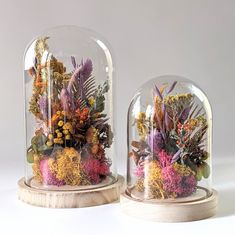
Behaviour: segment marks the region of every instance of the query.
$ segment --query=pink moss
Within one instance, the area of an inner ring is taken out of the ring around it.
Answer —
[[[134,174],[139,178],[145,177],[144,176],[144,165],[138,164],[134,171]]]
[[[102,175],[108,175],[110,173],[110,169],[109,165],[105,162],[101,162],[100,164],[100,168],[99,173]]]
[[[194,192],[195,192],[197,184],[197,182],[195,176],[191,175],[187,177],[185,177],[183,178],[182,183],[182,187],[183,189],[181,197],[182,196],[186,196],[190,195]]]
[[[65,184],[64,181],[58,180],[56,177],[51,171],[48,164],[48,158],[41,160],[40,163],[40,170],[42,175],[43,181],[46,185],[52,185],[61,186]]]
[[[96,184],[100,182],[100,176],[105,176],[109,174],[110,172],[109,165],[105,162],[101,162],[97,159],[96,159],[91,156],[89,158],[83,162],[82,166],[84,171],[88,176],[92,182]]]
[[[173,164],[162,169],[163,183],[164,190],[165,190],[171,193],[175,193],[178,197],[188,196],[192,194],[196,189],[197,182],[195,176],[191,174],[191,175],[186,176],[182,176],[174,169]]]
[[[166,167],[167,166],[171,165],[171,162],[172,156],[167,154],[164,150],[163,150],[159,152],[158,155],[159,162],[162,168]]]

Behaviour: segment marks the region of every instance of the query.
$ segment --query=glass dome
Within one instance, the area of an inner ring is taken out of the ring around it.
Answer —
[[[95,33],[75,26],[65,26],[49,29],[33,40],[26,49],[24,60],[25,106],[26,132],[26,165],[25,182],[32,187],[53,190],[76,190],[99,187],[111,184],[116,181],[117,177],[115,165],[115,145],[113,111],[113,80],[114,72],[112,56],[106,42]]]
[[[128,113],[128,153],[127,176],[127,188],[126,193],[133,198],[141,201],[162,202],[186,202],[204,199],[210,196],[212,192],[211,183],[211,155],[212,121],[212,113],[210,105],[207,98],[200,88],[191,81],[182,77],[174,76],[160,76],[145,83],[136,93],[130,105]]]

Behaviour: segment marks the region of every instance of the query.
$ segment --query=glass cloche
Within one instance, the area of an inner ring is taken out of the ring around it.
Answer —
[[[53,190],[75,190],[99,187],[109,185],[116,181],[117,177],[115,165],[115,145],[113,111],[113,78],[114,74],[112,57],[106,42],[95,33],[75,26],[64,26],[48,30],[33,40],[26,49],[24,61],[25,105],[26,129],[26,171],[25,180],[27,185],[35,188]]]
[[[191,81],[182,77],[174,76],[160,76],[145,83],[136,93],[130,105],[128,115],[128,156],[127,179],[127,188],[126,192],[130,197],[140,201],[159,202],[189,202],[204,199],[210,196],[212,192],[211,183],[211,155],[212,121],[212,113],[210,105],[207,98],[200,88]]]

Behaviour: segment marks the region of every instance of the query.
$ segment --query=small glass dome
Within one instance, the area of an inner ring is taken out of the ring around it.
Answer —
[[[182,77],[174,76],[160,76],[145,83],[136,93],[130,105],[128,113],[128,153],[127,176],[127,189],[126,193],[133,198],[142,201],[186,202],[204,199],[210,196],[212,191],[211,184],[211,159],[212,115],[211,108],[207,98],[200,88],[191,81]]]
[[[99,187],[111,184],[116,181],[117,177],[115,165],[115,145],[113,111],[113,78],[114,74],[113,67],[113,60],[109,49],[103,39],[95,33],[75,26],[64,26],[48,30],[33,40],[26,49],[24,61],[25,105],[26,131],[26,172],[25,179],[27,184],[32,187],[53,190],[75,190]]]

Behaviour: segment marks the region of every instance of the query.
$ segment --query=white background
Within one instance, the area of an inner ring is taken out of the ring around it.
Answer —
[[[55,0],[0,0],[0,151],[1,176],[0,195],[0,214],[7,222],[3,228],[9,228],[9,232],[25,225],[32,229],[31,234],[42,230],[40,219],[47,232],[56,230],[57,225],[61,234],[67,230],[75,233],[77,228],[96,230],[92,223],[99,228],[107,226],[113,228],[109,233],[117,233],[122,225],[125,229],[141,226],[135,233],[142,232],[149,227],[156,233],[167,231],[175,232],[190,228],[191,223],[186,224],[169,225],[144,223],[123,217],[117,211],[117,204],[96,208],[79,210],[47,210],[26,206],[17,202],[15,194],[16,180],[23,175],[24,142],[23,121],[23,93],[22,60],[25,47],[32,38],[46,28],[58,25],[66,25],[70,24],[90,28],[102,34],[112,46],[116,62],[117,96],[118,152],[117,160],[119,172],[123,173],[125,169],[126,155],[126,113],[131,98],[136,89],[147,80],[158,75],[169,74],[181,75],[195,81],[207,94],[212,105],[214,117],[214,134],[213,155],[215,164],[214,177],[215,187],[221,191],[222,204],[217,218],[201,222],[192,223],[196,227],[189,233],[204,232],[198,229],[202,225],[206,233],[214,229],[225,228],[234,221],[235,207],[229,204],[235,195],[234,154],[234,121],[235,109],[234,105],[235,97],[234,89],[235,83],[235,1],[231,0],[125,0],[69,0],[65,1]],[[108,233],[98,229],[97,234]],[[212,225],[210,229],[205,225]]]

